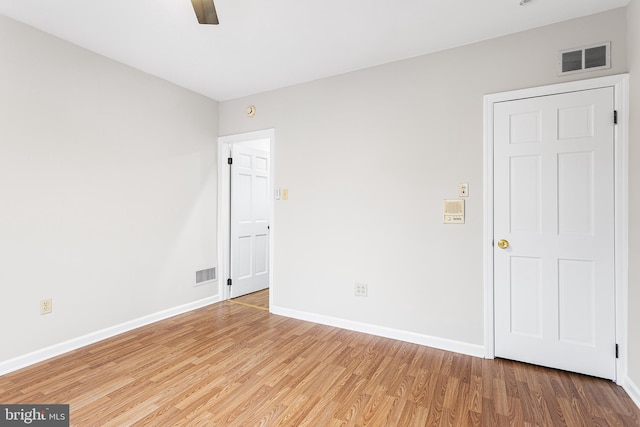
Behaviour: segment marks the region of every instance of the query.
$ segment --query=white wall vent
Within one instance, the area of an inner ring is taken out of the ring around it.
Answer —
[[[560,51],[559,64],[559,74],[563,75],[611,68],[610,54],[611,46],[611,42],[607,42],[594,45],[579,48],[569,49]]]
[[[196,284],[198,284],[214,280],[216,280],[216,271],[215,267],[211,268],[198,271],[196,271]]]

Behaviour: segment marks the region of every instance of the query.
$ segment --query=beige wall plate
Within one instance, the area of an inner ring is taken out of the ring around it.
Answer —
[[[445,199],[444,202],[444,224],[464,224],[465,220],[464,205],[465,207],[464,200],[458,199],[449,200]]]
[[[247,107],[246,112],[247,116],[251,118],[255,116],[256,110],[255,106],[253,105],[251,105]]]

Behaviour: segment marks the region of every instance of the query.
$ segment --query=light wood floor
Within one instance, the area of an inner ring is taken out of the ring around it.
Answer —
[[[265,310],[269,310],[269,288],[263,290],[246,295],[235,298],[230,301],[232,302],[244,305],[251,307],[258,308]]]
[[[640,426],[640,412],[621,388],[609,381],[502,360],[486,360],[277,316],[261,309],[226,301],[135,330],[22,370],[0,377],[0,403],[67,403],[71,405],[71,426],[182,426],[191,425],[214,426],[435,426],[439,425],[518,426]]]

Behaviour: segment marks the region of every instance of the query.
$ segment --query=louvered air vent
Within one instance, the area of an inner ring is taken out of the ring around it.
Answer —
[[[560,70],[559,74],[562,75],[611,68],[610,54],[611,46],[611,42],[607,42],[600,44],[560,51]]]
[[[205,283],[203,282],[211,281],[216,279],[216,274],[215,267],[207,269],[204,270],[196,271],[196,284]]]

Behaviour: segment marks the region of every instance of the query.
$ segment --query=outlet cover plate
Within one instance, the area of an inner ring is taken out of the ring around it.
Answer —
[[[47,298],[40,301],[40,314],[42,315],[52,313],[52,298]]]
[[[356,283],[355,286],[355,296],[365,297],[368,296],[368,285],[366,284],[360,283]]]

